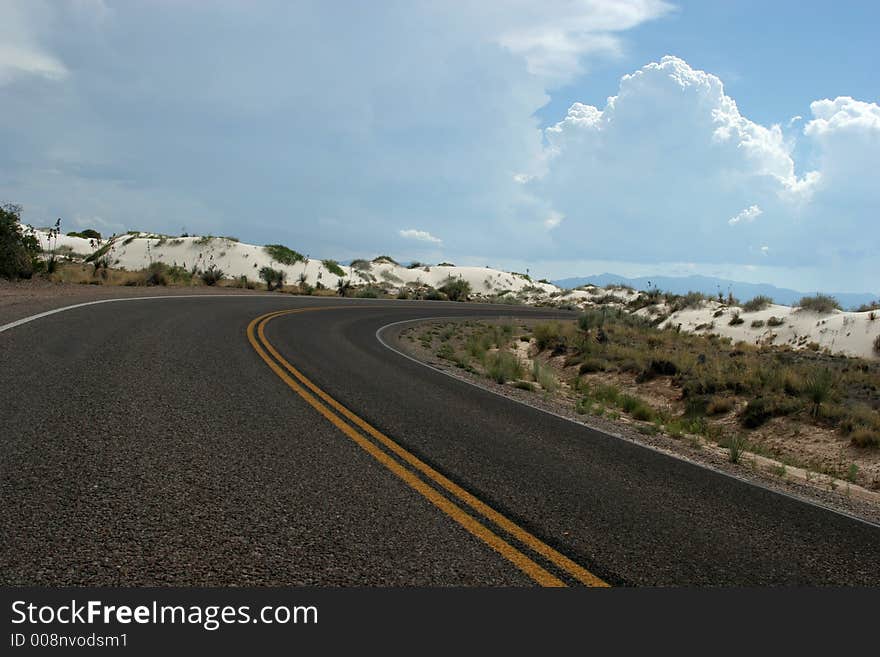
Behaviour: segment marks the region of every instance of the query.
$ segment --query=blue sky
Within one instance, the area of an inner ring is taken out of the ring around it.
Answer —
[[[876,28],[880,9],[872,2],[666,2],[659,0],[388,2],[177,1],[15,0],[0,3],[0,199],[24,204],[26,220],[41,225],[61,215],[67,228],[93,226],[107,233],[132,229],[230,234],[254,243],[282,242],[314,256],[344,259],[388,253],[398,258],[509,267],[555,278],[610,271],[625,275],[702,273],[807,290],[878,291],[877,173],[880,155]]]

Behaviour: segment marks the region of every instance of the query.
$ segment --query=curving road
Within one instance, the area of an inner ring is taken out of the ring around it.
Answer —
[[[596,432],[452,379],[390,351],[375,337],[389,323],[430,316],[565,314],[529,309],[439,303],[355,301],[274,295],[125,301],[75,308],[0,332],[0,500],[0,580],[2,584],[89,585],[527,585],[539,584],[684,585],[880,585],[880,528],[712,472]],[[274,311],[319,307],[328,309],[267,316]]]

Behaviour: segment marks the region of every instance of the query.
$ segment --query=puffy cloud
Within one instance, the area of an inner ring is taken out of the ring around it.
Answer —
[[[545,173],[525,186],[567,220],[555,230],[553,248],[571,257],[618,258],[625,260],[677,260],[724,261],[732,252],[749,253],[752,236],[748,233],[717,239],[718,224],[748,208],[739,220],[749,222],[759,214],[750,207],[773,209],[809,194],[811,179],[796,176],[791,144],[778,126],[764,127],[740,114],[734,99],[726,95],[720,78],[693,68],[680,58],[667,56],[621,79],[618,95],[609,98],[603,109],[575,102],[564,119],[546,130]]]
[[[813,117],[804,127],[804,134],[816,145],[820,177],[818,185],[824,192],[842,202],[849,198],[850,204],[855,197],[879,199],[877,180],[869,172],[876,172],[880,163],[880,106],[848,97],[839,97],[833,100],[826,99],[814,101],[810,106]]]
[[[442,244],[442,240],[440,238],[436,237],[427,231],[412,229],[407,229],[405,230],[400,230],[399,235],[404,238],[419,241],[432,243],[437,245]]]
[[[848,98],[817,101],[810,106],[813,116],[803,130],[805,159],[816,167],[798,175],[793,157],[797,138],[776,125],[764,126],[743,116],[717,76],[693,68],[680,58],[668,56],[622,78],[618,92],[601,108],[575,102],[563,120],[547,128],[542,174],[521,185],[533,195],[536,211],[546,216],[550,210],[563,214],[567,220],[550,234],[552,242],[541,250],[542,257],[612,259],[631,262],[688,261],[750,265],[762,259],[793,268],[807,263],[824,268],[865,272],[870,252],[880,251],[880,240],[869,226],[880,195],[872,174],[880,165],[880,107]],[[718,227],[725,221],[739,230],[721,235]]]
[[[729,225],[735,225],[741,222],[751,223],[764,212],[761,209],[758,205],[752,205],[744,209],[736,215],[728,220]]]

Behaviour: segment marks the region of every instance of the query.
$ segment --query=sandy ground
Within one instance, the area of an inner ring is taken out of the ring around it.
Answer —
[[[501,385],[485,377],[467,372],[436,356],[435,349],[425,349],[418,339],[410,340],[407,336],[417,336],[427,325],[449,323],[445,321],[415,324],[402,328],[396,336],[396,347],[416,358],[453,376],[526,404],[567,418],[593,429],[647,446],[706,467],[876,523],[880,524],[880,491],[872,490],[810,470],[789,465],[768,457],[749,453],[738,464],[730,463],[727,450],[696,436],[677,439],[663,433],[649,435],[637,431],[638,424],[623,416],[617,420],[577,414],[570,399],[562,395],[550,395],[518,389],[509,384]],[[648,392],[644,386],[633,386],[631,391],[647,399],[654,405],[672,407],[678,392],[670,390],[667,383],[656,379]],[[762,431],[780,442],[790,437],[782,431],[792,431],[790,426],[783,430],[772,424]],[[818,437],[805,443],[811,449],[826,450],[824,441],[836,439]],[[520,326],[530,321],[515,318],[506,321]],[[521,356],[527,353],[522,344],[517,346]]]

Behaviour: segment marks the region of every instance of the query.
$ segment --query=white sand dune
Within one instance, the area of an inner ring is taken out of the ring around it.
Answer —
[[[823,314],[799,308],[773,304],[761,311],[747,312],[736,306],[729,307],[716,302],[706,302],[702,308],[681,310],[671,315],[660,327],[675,327],[680,325],[682,330],[708,334],[715,334],[758,345],[787,345],[793,348],[817,348],[831,352],[868,358],[877,358],[879,354],[874,350],[874,342],[880,334],[880,311],[870,312],[848,312],[836,310]],[[737,313],[744,322],[734,325],[729,324]]]
[[[523,303],[564,305],[580,307],[607,306],[622,308],[645,293],[623,288],[605,288],[589,285],[573,290],[563,290],[552,284],[531,281],[526,275],[488,268],[431,265],[409,268],[380,259],[356,267],[338,265],[345,275],[336,275],[317,258],[286,265],[276,262],[262,246],[252,245],[221,237],[168,237],[147,233],[121,235],[101,241],[59,235],[54,248],[85,256],[103,247],[110,267],[139,271],[154,262],[203,270],[215,265],[229,277],[244,277],[259,282],[259,271],[264,266],[283,271],[289,284],[296,284],[304,273],[307,283],[334,289],[339,280],[348,280],[355,286],[376,285],[393,293],[403,287],[440,287],[451,278],[468,281],[474,298],[495,298],[507,294]],[[752,344],[786,345],[794,349],[810,348],[865,358],[880,358],[874,346],[880,332],[880,313],[834,311],[822,314],[782,305],[772,305],[760,311],[748,313],[735,306],[729,307],[715,301],[705,301],[701,306],[671,313],[659,326],[704,334],[716,334]],[[647,317],[665,315],[670,312],[664,303],[650,308],[642,308],[636,313]],[[45,232],[36,231],[45,251],[52,247]],[[729,323],[738,313],[743,323]]]

